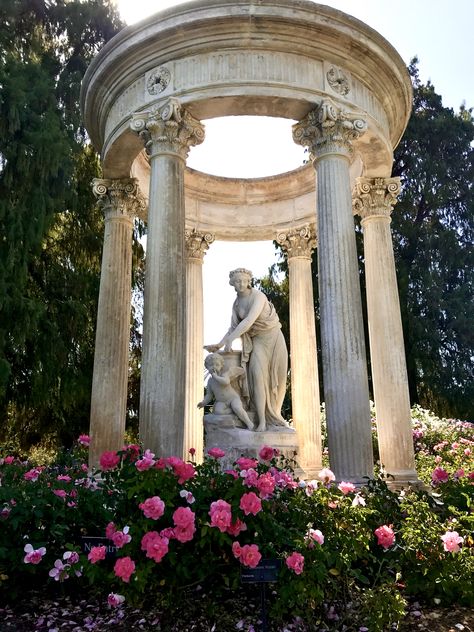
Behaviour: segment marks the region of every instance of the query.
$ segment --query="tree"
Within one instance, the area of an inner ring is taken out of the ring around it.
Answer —
[[[402,187],[400,198],[392,214],[392,227],[404,333],[411,401],[430,409],[440,415],[469,419],[474,419],[474,298],[473,294],[474,246],[474,122],[471,112],[463,106],[458,113],[443,106],[431,83],[421,84],[415,59],[409,67],[414,89],[413,111],[405,134],[395,152],[393,175],[401,177]],[[287,278],[280,286],[275,278],[275,269],[270,268],[268,277],[260,281],[260,286],[277,305],[284,331],[288,329]],[[359,259],[363,309],[366,314],[363,244],[360,222],[356,219],[356,237]],[[318,314],[317,261],[313,254],[313,282],[316,314]],[[288,272],[285,265],[277,264],[278,270]]]
[[[44,432],[53,428],[67,443],[75,429],[83,425],[88,413],[103,222],[90,190],[90,180],[99,174],[98,159],[88,143],[80,118],[79,100],[80,82],[87,66],[99,49],[122,26],[109,0],[3,0],[0,10],[0,407],[8,420],[2,429],[4,437],[17,431],[26,447]]]
[[[415,58],[409,67],[414,89],[413,111],[406,132],[395,153],[393,174],[402,178],[402,191],[392,216],[392,223],[409,377],[411,400],[444,415],[472,419],[474,415],[474,292],[473,286],[474,254],[473,240],[474,236],[474,122],[471,111],[462,106],[458,113],[442,105],[442,100],[430,82],[425,85],[420,82]]]

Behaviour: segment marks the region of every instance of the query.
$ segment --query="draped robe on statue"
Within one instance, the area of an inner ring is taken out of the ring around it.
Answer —
[[[248,331],[241,335],[242,345],[241,365],[246,371],[248,386],[248,392],[244,390],[242,395],[249,398],[251,409],[257,410],[264,399],[265,418],[267,425],[287,425],[281,414],[281,409],[286,389],[288,354],[279,319],[275,309],[265,296],[265,303],[259,315]],[[240,305],[238,297],[233,305],[231,331],[243,320],[247,317],[253,302],[252,300],[244,307]],[[264,294],[252,287],[251,294],[251,299]]]

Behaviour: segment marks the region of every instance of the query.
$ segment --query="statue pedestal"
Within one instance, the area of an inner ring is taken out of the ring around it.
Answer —
[[[205,442],[205,452],[214,447],[218,447],[225,451],[225,456],[219,460],[223,469],[232,469],[234,461],[242,456],[259,459],[258,454],[261,448],[266,445],[277,449],[286,456],[293,459],[298,449],[297,432],[292,428],[275,426],[263,432],[256,432],[240,426],[241,422],[235,415],[218,415],[210,414],[204,416]]]

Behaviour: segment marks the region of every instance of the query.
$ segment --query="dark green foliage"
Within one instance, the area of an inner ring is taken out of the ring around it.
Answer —
[[[115,12],[108,1],[55,1],[3,0],[0,11],[0,410],[9,423],[2,428],[4,436],[19,432],[24,446],[34,441],[50,426],[67,444],[87,418],[92,363],[93,341],[100,263],[102,220],[90,190],[90,180],[100,174],[96,154],[87,145],[86,135],[80,120],[79,101],[80,81],[91,59],[120,26]]]
[[[441,98],[429,82],[425,85],[420,82],[415,59],[409,68],[413,80],[414,94],[413,112],[404,136],[395,152],[393,175],[402,177],[402,192],[392,215],[392,229],[406,351],[411,401],[442,415],[465,419],[474,419],[474,189],[474,122],[471,111],[462,106],[457,114],[452,109],[443,107]],[[268,277],[260,281],[260,286],[276,305],[284,331],[288,330],[287,279],[280,287],[275,278],[275,269],[270,269]],[[359,259],[363,310],[366,315],[365,282],[362,232],[356,218],[356,237]],[[316,253],[313,257],[314,293],[318,318],[317,263]],[[277,264],[280,270],[287,271],[283,264]]]
[[[410,67],[414,88],[414,109],[407,130],[395,153],[394,174],[402,177],[402,193],[394,211],[392,225],[412,401],[431,409],[442,415],[468,419],[474,418],[474,295],[473,281],[474,261],[474,147],[474,122],[470,111],[462,107],[458,113],[444,106],[429,81],[425,86],[420,82],[415,59]]]

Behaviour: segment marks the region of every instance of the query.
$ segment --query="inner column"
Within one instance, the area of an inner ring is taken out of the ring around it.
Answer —
[[[181,108],[179,100],[171,97],[165,104],[148,112],[133,115],[131,128],[144,136],[150,155],[150,185],[144,305],[143,340],[140,403],[140,436],[145,448],[149,448],[158,456],[182,455],[184,438],[186,347],[186,283],[184,173],[185,163],[190,147],[204,141],[204,126]]]
[[[353,154],[352,142],[366,131],[367,125],[358,115],[347,112],[331,101],[326,100],[292,128],[294,141],[308,147],[317,175],[318,268],[324,391],[330,464],[338,480],[348,480],[358,483],[366,483],[366,477],[373,477],[373,461],[367,368],[359,277],[351,196],[349,167]]]

